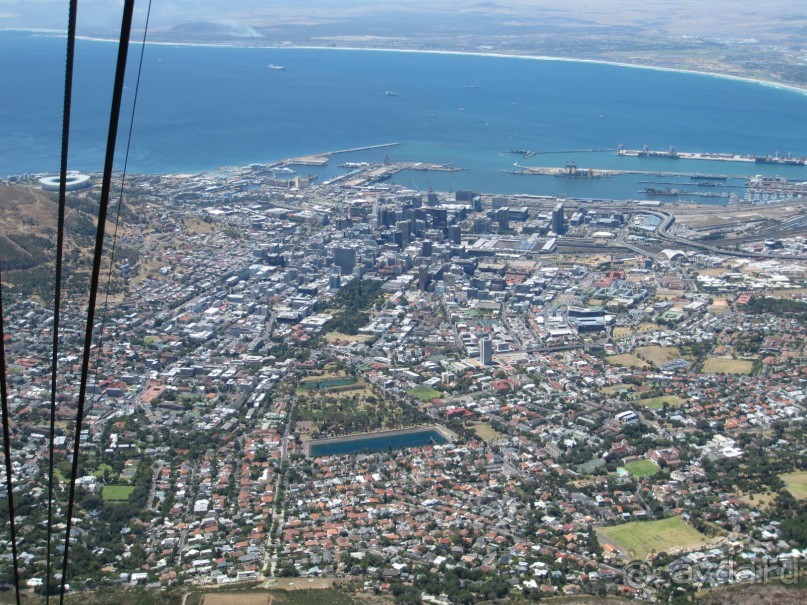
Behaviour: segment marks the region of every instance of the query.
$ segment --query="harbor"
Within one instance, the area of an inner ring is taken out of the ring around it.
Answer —
[[[619,158],[614,149],[575,150],[580,156],[570,156],[564,151],[541,151],[525,147],[497,153],[482,169],[478,164],[463,165],[444,155],[442,162],[416,161],[401,150],[387,151],[400,143],[378,144],[280,159],[267,167],[277,181],[293,180],[297,188],[310,186],[315,180],[324,186],[385,190],[392,186],[431,191],[463,189],[476,182],[485,187],[481,175],[492,170],[513,180],[508,192],[537,194],[579,199],[652,199],[664,202],[692,202],[698,199],[707,204],[748,203],[766,203],[778,199],[790,199],[803,195],[805,188],[800,166],[744,162],[715,164],[705,169],[703,164],[679,158],[645,160],[643,155]],[[545,157],[547,164],[535,166],[521,158],[535,158],[539,155]],[[294,177],[296,165],[306,166],[305,176]],[[520,179],[525,176],[551,176],[555,179]],[[336,154],[345,154],[338,163],[330,161]],[[622,154],[645,151],[623,149]],[[698,154],[702,158],[712,157],[708,154]],[[515,162],[506,157],[519,156]]]

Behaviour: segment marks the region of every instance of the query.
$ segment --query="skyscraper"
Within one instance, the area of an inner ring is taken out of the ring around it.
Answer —
[[[491,339],[487,338],[479,340],[480,349],[479,358],[481,365],[492,365],[493,361],[492,359],[493,347]]]
[[[564,208],[563,203],[559,202],[552,211],[551,216],[551,228],[553,232],[557,234],[561,234],[565,232],[564,215]]]
[[[453,225],[448,227],[448,239],[450,243],[456,245],[460,245],[462,236],[462,230],[460,225]]]
[[[357,256],[356,248],[336,247],[333,251],[334,259],[333,264],[341,269],[342,275],[348,275],[352,274],[356,264]]]

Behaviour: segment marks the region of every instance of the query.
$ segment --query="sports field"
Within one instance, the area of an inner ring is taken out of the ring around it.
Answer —
[[[502,434],[494,429],[490,424],[481,422],[475,422],[470,427],[476,434],[480,438],[486,441],[495,441],[502,438]]]
[[[697,531],[679,517],[672,517],[656,521],[633,522],[615,526],[597,529],[600,538],[618,547],[626,556],[636,559],[643,559],[652,552],[663,552],[675,548],[685,548],[694,547],[704,543],[708,540],[706,536]]]
[[[428,387],[420,386],[412,389],[407,392],[410,396],[417,398],[422,401],[430,401],[441,396],[440,392]]]
[[[714,357],[710,357],[704,362],[703,369],[703,373],[722,374],[750,374],[753,369],[753,361],[747,360],[740,360],[728,358]]]
[[[633,475],[640,478],[655,475],[661,470],[653,461],[645,459],[643,460],[639,460],[626,464],[624,468]]]
[[[103,500],[108,502],[123,501],[127,501],[130,494],[136,489],[132,486],[124,485],[106,485],[103,487],[102,496]]]
[[[797,471],[780,475],[780,477],[784,482],[789,492],[798,500],[807,499],[807,471]]]

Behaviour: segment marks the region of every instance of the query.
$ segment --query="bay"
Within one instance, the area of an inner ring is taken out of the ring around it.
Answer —
[[[620,143],[630,147],[765,155],[777,152],[807,156],[807,96],[802,92],[706,75],[643,69],[596,63],[467,55],[322,49],[268,49],[148,44],[145,53],[128,170],[143,173],[194,172],[346,148],[397,142],[399,146],[336,156],[327,168],[306,170],[325,178],[344,172],[337,165],[343,161],[414,161],[452,163],[467,170],[457,173],[402,172],[395,180],[406,187],[590,197],[638,198],[639,176],[593,180],[511,175],[514,161],[533,166],[562,166],[571,160],[580,167],[721,173],[727,175],[780,174],[789,178],[807,179],[806,167],[615,157],[613,151]],[[5,85],[0,109],[0,175],[57,171],[64,71],[64,38],[28,32],[4,31],[0,33],[0,79]],[[82,39],[77,45],[75,94],[69,167],[93,173],[101,170],[117,44]],[[125,103],[117,162],[121,168],[141,46],[131,45]],[[505,152],[524,148],[542,153],[527,160]],[[284,70],[268,69],[269,64],[284,66]]]

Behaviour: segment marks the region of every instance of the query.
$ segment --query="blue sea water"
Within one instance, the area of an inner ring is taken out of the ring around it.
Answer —
[[[316,457],[332,455],[339,455],[367,451],[378,452],[390,449],[398,449],[410,447],[419,447],[434,444],[442,444],[447,442],[440,432],[434,429],[423,429],[425,430],[402,434],[371,436],[355,440],[335,441],[311,445],[311,456]]]
[[[514,161],[533,166],[561,166],[572,160],[580,167],[708,172],[731,175],[772,174],[807,179],[807,168],[714,162],[617,158],[612,151],[620,142],[629,148],[667,149],[752,154],[792,153],[807,156],[807,95],[795,91],[705,75],[649,70],[593,63],[442,54],[302,49],[263,49],[147,44],[128,169],[145,173],[191,172],[361,146],[399,141],[399,146],[335,157],[329,167],[310,170],[324,178],[342,172],[337,165],[343,161],[381,160],[453,163],[467,170],[457,173],[403,172],[396,179],[408,187],[573,196],[637,198],[640,176],[592,180],[510,175]],[[32,33],[5,31],[0,32],[0,78],[4,92],[0,109],[0,175],[57,170],[64,71],[64,38]],[[117,44],[82,39],[77,45],[75,90],[69,167],[90,172],[101,171]],[[131,109],[140,45],[131,45],[124,114]],[[526,160],[506,152],[514,148],[546,152]],[[118,150],[123,150],[129,118],[123,120]],[[268,64],[283,65],[286,70],[269,70]]]

